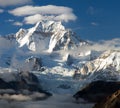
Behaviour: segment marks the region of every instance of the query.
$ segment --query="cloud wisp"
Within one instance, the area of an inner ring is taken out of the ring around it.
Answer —
[[[16,5],[20,5],[30,3],[32,3],[32,0],[0,0],[0,6],[4,7],[7,6]]]
[[[14,22],[13,25],[18,26],[22,26],[23,24],[23,23],[16,21],[18,22]]]
[[[5,21],[7,22],[14,22],[14,19],[9,19],[7,20]]]
[[[68,7],[60,6],[51,5],[47,5],[45,6],[23,6],[9,11],[9,13],[15,16],[23,16],[24,18],[24,22],[27,24],[34,24],[39,21],[44,20],[49,20],[62,21],[67,22],[71,20],[72,21],[76,20],[77,18],[75,14],[74,14],[72,9]]]
[[[2,9],[0,9],[0,13],[3,13],[5,11]]]
[[[91,25],[93,26],[97,26],[100,25],[96,22],[91,22]]]

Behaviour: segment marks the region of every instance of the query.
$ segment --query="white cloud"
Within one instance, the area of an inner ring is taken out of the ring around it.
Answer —
[[[72,9],[68,7],[60,6],[50,5],[46,5],[48,6],[25,6],[17,8],[9,12],[12,14],[16,16],[23,16],[27,15],[42,14],[57,14],[55,15],[60,14],[64,14],[73,12],[72,11]]]
[[[119,50],[120,48],[120,38],[114,38],[116,39],[108,40],[103,40],[96,42],[90,42],[94,44],[89,46],[88,44],[88,46],[84,46],[79,48],[80,51],[78,52],[83,51],[94,50],[99,51],[112,50]],[[78,51],[78,50],[77,49],[77,51]]]
[[[22,22],[16,21],[13,19],[9,19],[5,21],[8,22],[15,26],[22,26],[24,24]]]
[[[27,24],[34,24],[39,21],[43,19],[43,16],[39,14],[35,14],[37,15],[29,16],[24,18],[24,22]]]
[[[68,22],[70,20],[76,19],[73,17],[76,17],[72,14],[64,15],[64,14],[56,16],[52,15],[46,16],[47,15],[43,16],[45,15],[36,14],[35,15],[29,16],[24,18],[24,22],[27,24],[34,24],[38,22],[39,21],[45,20],[49,20],[62,21]]]
[[[84,47],[84,45],[71,50],[69,50],[70,55],[71,54],[75,54],[74,55],[78,54],[79,51],[79,54],[88,54],[85,52],[94,51],[99,51],[99,55],[101,51],[102,54],[102,52],[110,50],[120,50],[120,38],[114,38],[116,39],[108,40],[102,40],[94,42],[87,40],[88,43],[92,43],[88,45],[85,45]],[[74,56],[75,58],[77,57],[75,56]]]
[[[6,6],[15,5],[19,5],[23,4],[30,3],[33,1],[31,0],[0,0],[0,6]]]
[[[20,22],[14,22],[13,25],[18,26],[22,26],[24,24]]]
[[[73,21],[77,19],[75,18],[77,18],[73,12],[73,10],[71,8],[62,6],[48,5],[46,6],[25,6],[17,8],[13,10],[9,11],[9,13],[14,15],[17,16],[25,16],[24,21],[25,23],[29,24],[33,24],[37,22],[37,21],[44,20],[50,20],[63,21],[67,22],[71,20],[73,20]]]
[[[0,13],[3,13],[5,11],[2,9],[0,9]]]

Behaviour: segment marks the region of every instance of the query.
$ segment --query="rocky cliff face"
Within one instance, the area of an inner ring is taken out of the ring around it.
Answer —
[[[102,100],[100,100],[102,101],[98,103],[92,108],[120,108],[120,90],[117,90],[117,91],[106,98]]]
[[[73,97],[77,100],[80,98],[84,99],[86,101],[91,102],[95,102],[93,103],[99,102],[103,100],[108,96],[112,94],[118,90],[120,89],[120,82],[114,82],[108,81],[110,82],[106,81],[108,82],[104,81],[96,81],[92,82],[89,84],[84,88],[76,93]],[[99,106],[98,104],[98,108],[114,108],[112,107],[99,107]],[[110,97],[113,97],[114,100],[114,95]],[[96,106],[95,108],[97,108]]]

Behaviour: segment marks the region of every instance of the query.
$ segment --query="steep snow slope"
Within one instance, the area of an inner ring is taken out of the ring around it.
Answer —
[[[66,49],[75,47],[80,45],[87,44],[87,42],[80,40],[79,37],[76,36],[72,31],[65,29],[65,28],[62,24],[61,22],[49,21],[41,21],[43,22],[38,22],[35,26],[27,30],[21,29],[16,33],[16,38],[21,48],[22,47],[26,45],[27,45],[29,49],[33,51],[37,51],[48,50],[50,52],[54,51],[52,50]]]

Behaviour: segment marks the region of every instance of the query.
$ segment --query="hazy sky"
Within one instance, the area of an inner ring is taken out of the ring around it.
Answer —
[[[65,26],[71,28],[83,39],[94,40],[94,41],[99,40],[103,40],[115,38],[119,38],[120,36],[120,1],[118,0],[0,0],[0,34],[3,35],[10,33],[16,33],[21,27],[23,28],[27,28],[31,27],[39,20],[47,19],[51,20],[55,20],[57,21],[61,20]]]

